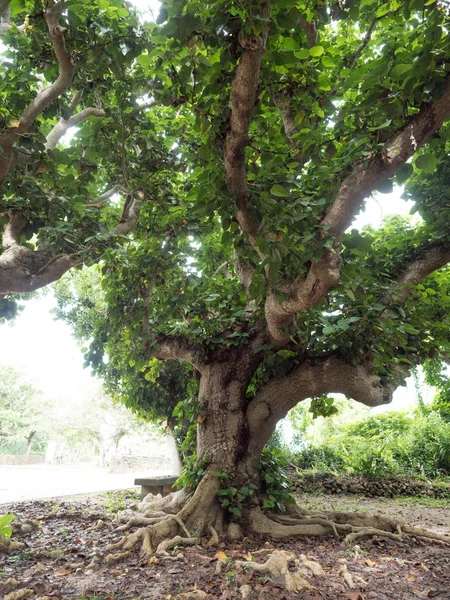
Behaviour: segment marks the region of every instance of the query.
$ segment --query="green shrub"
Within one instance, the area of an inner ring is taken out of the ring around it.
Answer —
[[[371,478],[379,478],[400,475],[432,478],[450,476],[450,424],[443,415],[431,408],[425,411],[419,411],[412,416],[403,413],[393,412],[372,416],[354,424],[333,429],[333,434],[321,443],[311,444],[295,454],[292,460],[299,468],[312,470],[325,473],[329,472],[341,474],[356,474]]]
[[[266,446],[263,450],[258,466],[260,473],[260,477],[262,488],[265,498],[263,504],[263,509],[285,511],[286,505],[296,503],[292,495],[291,480],[286,470],[289,460],[289,453],[279,448],[272,449]]]

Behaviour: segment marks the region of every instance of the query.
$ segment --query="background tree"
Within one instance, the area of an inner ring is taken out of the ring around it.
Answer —
[[[0,374],[0,451],[4,453],[19,453],[30,454],[34,445],[42,452],[50,429],[50,420],[51,402],[45,399],[43,393],[32,384],[20,373],[11,367],[4,367]]]
[[[199,388],[195,404],[198,426],[197,451],[200,481],[192,498],[176,497],[182,506],[175,519],[166,519],[125,539],[127,549],[143,538],[147,550],[176,531],[245,530],[281,537],[293,534],[323,534],[365,525],[358,517],[335,523],[294,513],[286,519],[261,512],[258,459],[276,424],[296,403],[313,396],[318,408],[330,406],[324,396],[337,391],[371,407],[389,401],[396,386],[433,351],[445,352],[448,345],[448,279],[445,267],[450,258],[446,211],[448,196],[446,182],[450,105],[448,5],[442,1],[308,3],[287,1],[235,3],[164,1],[157,23],[140,26],[127,5],[103,1],[98,8],[81,1],[52,5],[41,19],[31,2],[17,13],[35,15],[36,27],[25,38],[12,27],[7,36],[28,76],[19,101],[13,89],[14,70],[4,62],[9,124],[0,140],[9,205],[5,215],[4,260],[22,253],[27,257],[3,270],[7,293],[27,291],[32,281],[41,286],[82,261],[100,261],[106,314],[98,316],[87,359],[97,370],[115,372],[118,384],[133,370],[140,385],[151,378],[156,359],[184,361],[194,370]],[[57,118],[33,113],[33,132],[45,147],[32,150],[35,168],[16,159],[17,145],[31,128],[30,113],[43,97],[53,100],[67,93],[69,118],[76,106],[77,72],[93,84],[88,99],[98,99],[111,118],[97,117],[90,128],[82,128],[68,148],[48,149]],[[348,231],[353,219],[373,191],[391,189],[393,182],[411,184],[423,219],[417,226],[397,218],[379,232]],[[118,239],[117,207],[106,208],[102,198],[125,183],[128,193],[121,220],[130,238]],[[54,49],[67,87],[58,88],[53,60],[47,74],[58,94],[39,90],[48,52]],[[39,55],[28,40],[42,49],[44,21],[50,28],[50,45]],[[366,523],[393,532],[398,524],[369,518]],[[25,260],[46,255],[36,271],[22,269]],[[75,43],[70,56],[62,42],[68,25]],[[64,300],[70,321],[79,319],[68,298]],[[428,199],[438,185],[439,203]],[[37,213],[27,213],[29,198]],[[81,62],[74,73],[73,56]],[[88,309],[85,296],[78,306]]]

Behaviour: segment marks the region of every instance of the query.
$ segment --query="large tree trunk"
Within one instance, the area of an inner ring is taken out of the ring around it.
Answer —
[[[122,530],[140,526],[138,530],[111,547],[129,552],[139,543],[146,553],[163,552],[172,544],[197,543],[201,537],[209,537],[211,543],[216,543],[219,537],[225,535],[234,539],[253,533],[278,539],[293,536],[346,535],[352,539],[366,535],[383,535],[400,540],[397,521],[379,516],[321,512],[311,513],[296,506],[290,506],[284,514],[264,513],[261,509],[262,491],[259,479],[258,463],[263,449],[278,421],[302,399],[333,391],[345,393],[369,405],[382,404],[390,390],[362,365],[349,365],[335,358],[328,358],[306,361],[285,377],[268,380],[251,399],[246,394],[253,372],[261,361],[250,348],[240,348],[224,354],[202,367],[199,394],[199,403],[197,453],[204,474],[195,491],[181,490],[164,498],[156,499],[150,495],[141,504],[139,516],[128,519]],[[424,537],[411,527],[402,531]],[[224,496],[220,489],[236,490]],[[224,506],[223,499],[230,500],[229,506]],[[246,491],[237,497],[243,487]]]

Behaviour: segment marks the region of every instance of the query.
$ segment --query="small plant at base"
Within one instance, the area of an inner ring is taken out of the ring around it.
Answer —
[[[185,488],[183,487],[194,489],[196,488],[207,471],[208,460],[207,456],[197,461],[197,455],[195,453],[185,458],[183,469],[179,477],[175,483],[174,487],[178,489]]]
[[[15,516],[11,513],[1,516],[0,517],[0,542],[2,538],[10,540],[12,533],[12,529],[9,524],[14,520]]]
[[[258,464],[261,479],[266,497],[263,503],[263,509],[266,510],[276,509],[283,512],[286,504],[294,504],[295,500],[291,493],[291,483],[285,468],[288,461],[285,455],[281,449],[276,448],[272,450],[266,447],[262,451],[261,459]]]
[[[233,487],[229,487],[220,489],[217,494],[219,498],[219,502],[223,508],[226,508],[228,512],[236,516],[241,516],[243,507],[251,496],[252,496],[257,489],[257,485],[250,483],[247,485],[239,488]],[[216,476],[220,476],[224,479],[228,479],[229,475],[222,473],[216,473]]]

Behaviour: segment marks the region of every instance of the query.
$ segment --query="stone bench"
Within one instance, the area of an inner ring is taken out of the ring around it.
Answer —
[[[178,478],[178,476],[158,476],[160,477],[142,478],[136,478],[133,483],[141,486],[141,499],[143,499],[146,495],[150,493],[154,495],[160,494],[164,496],[168,495],[172,490],[172,487]]]

